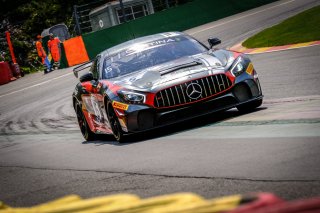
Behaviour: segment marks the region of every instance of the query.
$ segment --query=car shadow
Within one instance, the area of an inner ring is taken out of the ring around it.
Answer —
[[[117,145],[119,144],[112,135],[96,135],[97,140],[91,141],[83,141],[82,144],[87,144],[104,145],[108,145],[106,144],[113,145]]]
[[[236,117],[250,114],[267,109],[267,107],[261,107],[249,112],[241,112],[235,109],[232,109],[227,111],[212,113],[208,115],[202,116],[185,121],[154,129],[143,132],[128,135],[125,137],[125,141],[120,143],[116,141],[114,137],[110,135],[98,135],[98,140],[94,141],[85,141],[81,143],[84,144],[107,145],[124,146],[129,145],[135,143],[139,143],[154,139],[171,135],[177,134],[195,129],[201,128],[208,125],[213,126]]]

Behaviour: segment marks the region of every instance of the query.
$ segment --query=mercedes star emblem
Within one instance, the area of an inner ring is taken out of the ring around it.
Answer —
[[[186,93],[189,98],[192,99],[198,99],[202,94],[202,89],[200,85],[196,83],[191,83],[187,86],[186,91]]]

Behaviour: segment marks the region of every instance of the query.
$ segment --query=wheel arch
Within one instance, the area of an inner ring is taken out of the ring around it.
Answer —
[[[104,99],[104,104],[105,112],[107,113],[108,108],[111,103],[111,107],[112,105],[111,99],[107,96],[109,95],[105,95],[103,101]]]
[[[77,98],[73,96],[72,100],[73,98],[72,104],[73,102],[73,108],[76,109],[75,106],[76,108],[76,103],[78,102]]]

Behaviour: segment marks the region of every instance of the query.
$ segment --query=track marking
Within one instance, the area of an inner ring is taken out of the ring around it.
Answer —
[[[32,85],[33,86],[26,87],[22,89],[18,90],[2,95],[0,95],[0,99],[1,98],[5,96],[11,95],[16,93],[21,92],[25,90],[33,88],[47,83],[53,81],[64,77],[70,75],[74,73],[68,73],[51,79],[49,80],[44,81],[40,83]]]
[[[213,28],[227,24],[231,22],[239,20],[256,14],[272,9],[283,5],[288,4],[297,0],[290,0],[290,1],[279,4],[265,9],[248,14],[231,20],[218,24],[214,25],[198,31],[191,33],[188,34],[193,35],[194,35]]]
[[[209,126],[244,126],[271,125],[279,125],[284,124],[282,125],[291,124],[318,124],[320,123],[320,119],[318,118],[314,118],[316,119],[291,119],[273,120],[267,120],[249,121],[233,121],[219,122],[208,125]]]
[[[245,54],[252,55],[256,54],[269,53],[277,52],[282,51],[297,49],[303,48],[310,47],[318,46],[320,44],[311,44],[313,45],[305,46],[298,46],[290,48],[282,49],[275,50],[271,50],[256,52],[250,52],[248,53],[244,52]]]

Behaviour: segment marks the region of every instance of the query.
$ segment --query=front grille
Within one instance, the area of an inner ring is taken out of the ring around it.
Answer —
[[[224,74],[216,74],[218,75],[213,75],[183,83],[160,91],[156,93],[154,100],[154,104],[156,108],[173,107],[179,105],[189,104],[195,102],[202,100],[220,93],[229,89],[232,85],[231,80]]]

